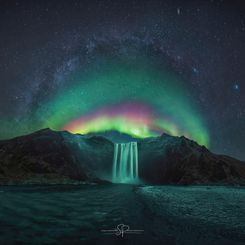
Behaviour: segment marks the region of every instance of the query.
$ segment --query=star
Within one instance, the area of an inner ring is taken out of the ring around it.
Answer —
[[[177,15],[180,15],[180,8],[177,8]]]
[[[192,67],[194,68],[192,69],[195,74],[198,74],[199,72],[199,71],[196,67]]]
[[[235,83],[233,86],[233,90],[235,91],[239,91],[240,89],[240,88],[239,84]]]

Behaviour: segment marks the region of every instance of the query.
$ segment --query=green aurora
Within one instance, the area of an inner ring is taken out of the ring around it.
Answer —
[[[12,119],[11,116],[5,118],[1,123],[2,127],[1,138],[9,138],[29,133],[44,128],[50,128],[54,130],[67,130],[73,133],[79,133],[84,134],[94,132],[100,132],[114,130],[141,138],[159,135],[163,133],[167,133],[174,136],[179,136],[183,135],[198,142],[201,145],[209,146],[209,136],[207,128],[203,119],[190,93],[186,87],[184,79],[168,66],[151,59],[147,62],[141,62],[148,57],[141,54],[137,58],[128,57],[120,57],[120,59],[111,58],[101,59],[101,56],[95,61],[90,63],[83,69],[79,68],[72,73],[65,77],[65,83],[47,96],[43,96],[41,100],[38,104],[34,105],[32,109],[18,121]]]
[[[48,101],[41,106],[36,112],[36,116],[42,119],[42,123],[41,128],[49,127],[56,130],[66,129],[74,133],[81,133],[98,132],[112,130],[116,130],[137,137],[144,137],[155,136],[164,132],[176,136],[183,135],[192,139],[205,146],[209,146],[209,138],[208,133],[202,118],[190,97],[188,91],[184,88],[183,83],[177,76],[163,67],[156,69],[156,67],[142,64],[138,65],[119,62],[111,62],[102,65],[98,68],[92,67],[85,73],[76,74],[66,86],[61,89]],[[140,104],[139,108],[148,108],[138,112],[135,105]],[[126,103],[121,114],[121,105]]]

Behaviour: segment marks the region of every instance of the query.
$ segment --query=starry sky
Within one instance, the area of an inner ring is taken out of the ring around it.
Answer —
[[[128,0],[38,1],[20,1],[2,0],[0,4],[0,130],[0,140],[29,133],[47,127],[57,130],[67,130],[74,133],[85,133],[115,130],[141,138],[158,135],[164,132],[176,136],[183,135],[198,142],[216,153],[225,154],[245,160],[245,48],[245,5],[241,1],[209,0],[186,1]]]

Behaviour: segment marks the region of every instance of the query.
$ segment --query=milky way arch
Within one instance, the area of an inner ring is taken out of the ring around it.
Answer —
[[[91,42],[78,46],[68,59],[56,68],[54,74],[45,85],[48,89],[42,88],[37,95],[33,95],[30,116],[25,123],[30,131],[48,127],[57,130],[67,130],[74,133],[85,133],[117,130],[123,133],[127,133],[135,137],[146,137],[159,135],[164,132],[176,136],[184,135],[204,145],[209,146],[209,137],[207,127],[193,96],[187,86],[185,78],[165,52],[150,41],[129,39],[121,40],[111,40]]]

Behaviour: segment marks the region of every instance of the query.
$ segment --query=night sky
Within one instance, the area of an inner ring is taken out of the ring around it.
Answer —
[[[238,1],[153,1],[133,0],[71,1],[15,1],[0,1],[0,136],[1,140],[29,133],[39,129],[49,127],[55,130],[67,130],[74,133],[85,133],[115,130],[137,137],[155,136],[164,132],[173,135],[183,135],[196,141],[217,153],[227,154],[245,161],[245,5]]]

